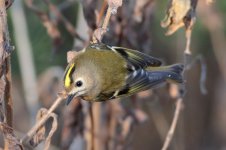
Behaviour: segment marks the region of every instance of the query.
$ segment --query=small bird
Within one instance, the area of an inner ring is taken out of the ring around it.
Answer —
[[[184,66],[180,64],[176,64],[168,66],[161,66],[162,62],[160,60],[135,50],[125,48],[121,47],[109,46],[102,43],[98,43],[96,44],[91,44],[86,48],[78,52],[78,53],[69,63],[66,69],[64,76],[64,84],[65,90],[68,96],[66,104],[69,104],[74,97],[79,97],[84,100],[96,102],[97,101],[104,101],[131,95],[148,89],[153,88],[168,82],[179,83],[183,83],[183,79],[182,74]]]

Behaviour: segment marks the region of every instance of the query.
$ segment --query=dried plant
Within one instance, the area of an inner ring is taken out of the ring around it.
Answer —
[[[168,29],[166,33],[166,35],[171,35],[175,32],[180,28],[184,26],[185,26],[186,32],[186,36],[185,34],[186,39],[186,43],[185,54],[191,54],[190,47],[191,36],[192,28],[194,24],[196,19],[195,12],[196,7],[197,3],[198,0],[170,0],[168,6],[167,13],[164,19],[161,23],[161,26],[165,28],[168,27]]]

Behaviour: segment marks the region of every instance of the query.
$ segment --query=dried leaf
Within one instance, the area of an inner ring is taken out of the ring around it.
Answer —
[[[185,54],[186,54],[190,55],[191,53],[190,49],[191,35],[192,28],[195,22],[196,18],[195,13],[195,9],[197,4],[197,0],[170,0],[169,2],[169,6],[167,12],[167,13],[164,19],[161,23],[161,26],[164,28],[168,27],[166,34],[168,37],[168,35],[172,35],[175,32],[180,28],[184,26],[185,26],[186,32],[186,41]]]
[[[192,19],[185,19],[187,18],[196,17],[191,13],[194,13],[194,9],[191,3],[191,0],[170,0],[168,6],[167,13],[164,19],[161,23],[161,26],[164,28],[168,27],[168,29],[166,33],[166,35],[170,35],[177,31],[180,28],[184,26],[186,26],[187,28],[188,21]]]

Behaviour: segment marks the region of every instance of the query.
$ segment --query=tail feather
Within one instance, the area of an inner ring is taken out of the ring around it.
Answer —
[[[178,83],[182,83],[184,82],[182,74],[184,67],[184,65],[180,64],[176,64],[168,66],[156,67],[148,68],[148,71],[150,71],[150,76],[153,77],[157,77],[162,80],[163,83],[165,79],[167,81],[169,82]]]
[[[133,72],[128,76],[126,82],[126,86],[124,87],[120,90],[116,92],[114,92],[112,97],[119,97],[131,95],[136,93],[142,91],[152,88],[155,88],[160,86],[166,83],[166,82],[183,83],[183,78],[182,74],[183,70],[183,65],[178,64],[174,64],[176,65],[157,67],[149,67],[144,70],[145,69],[140,69]]]
[[[184,69],[184,65],[180,64],[176,64],[169,66],[169,70],[166,72],[168,72],[167,81],[171,82],[182,83],[184,82],[183,78],[182,73]]]
[[[169,70],[178,74],[181,74],[182,73],[184,69],[184,65],[182,64],[175,64],[170,66],[169,65]]]

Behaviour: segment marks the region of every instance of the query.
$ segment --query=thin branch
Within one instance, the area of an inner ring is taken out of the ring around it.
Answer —
[[[107,30],[107,26],[108,26],[111,15],[112,9],[111,7],[108,7],[106,15],[103,23],[102,28],[105,30]]]
[[[12,107],[11,88],[11,68],[10,57],[7,56],[9,56],[11,51],[10,47],[9,40],[7,21],[7,16],[6,12],[5,1],[0,0],[0,5],[0,79],[4,84],[3,90],[4,91],[0,92],[2,95],[0,95],[0,101],[2,101],[4,106],[3,110],[5,117],[4,119],[9,126],[12,127]]]
[[[48,34],[52,40],[53,42],[54,43],[58,45],[60,42],[61,44],[61,34],[56,23],[56,22],[53,21],[47,13],[47,12],[44,11],[37,7],[33,4],[33,0],[25,0],[25,2],[27,6],[30,9],[38,16],[41,22],[46,29]]]
[[[186,66],[185,67],[185,71],[187,71],[191,69],[192,67],[198,63],[200,63],[201,68],[200,77],[200,90],[203,95],[206,95],[208,91],[207,90],[206,86],[207,70],[207,65],[205,61],[205,60],[201,54],[197,56],[192,60],[191,61],[190,55],[185,55],[185,59],[186,63],[185,61]]]
[[[85,42],[85,41],[76,31],[73,25],[65,18],[57,7],[58,6],[55,6],[52,2],[51,4],[50,0],[44,0],[44,1],[49,7],[52,12],[53,13],[54,13],[56,17],[62,21],[65,26],[66,30],[73,36],[79,40],[83,42]]]
[[[23,138],[22,141],[22,143],[25,143],[30,140],[39,128],[51,117],[52,113],[61,103],[64,99],[63,97],[58,97],[51,107],[49,109],[45,116],[44,116],[33,126]]]
[[[94,117],[92,107],[93,109],[92,104],[90,104],[89,107],[89,112],[91,123],[91,150],[94,150],[95,149],[94,140],[95,136],[94,138],[94,127],[95,129],[94,124]]]
[[[46,138],[45,142],[45,146],[44,150],[48,150],[51,143],[51,139],[56,130],[58,125],[57,120],[57,115],[55,113],[51,113],[50,116],[50,118],[51,116],[53,120],[52,124],[51,129],[49,132],[48,136]]]
[[[100,25],[102,17],[103,17],[105,10],[107,6],[107,1],[105,0],[104,1],[101,8],[99,13],[97,17],[97,22],[96,20],[98,27]]]
[[[12,83],[11,74],[11,63],[10,58],[7,58],[5,62],[6,71],[5,78],[6,83],[5,92],[5,100],[4,104],[6,120],[7,124],[11,127],[13,126],[13,105],[11,93],[11,81]]]
[[[7,21],[7,15],[6,11],[5,2],[4,0],[0,0],[0,83],[2,84],[0,88],[0,111],[3,112],[1,120],[3,119],[7,126],[11,128],[12,127],[13,119],[13,106],[11,94],[11,69],[10,54],[12,50],[12,48],[10,45],[9,35]],[[5,137],[4,138],[4,143],[5,149],[9,149],[11,140]]]
[[[104,19],[104,20],[103,24],[101,28],[98,28],[94,31],[92,39],[92,43],[96,43],[101,42],[102,39],[104,34],[107,32],[107,28],[110,20],[110,18],[113,13],[114,16],[117,12],[118,6],[119,8],[122,4],[122,0],[108,0],[108,7],[106,15]]]
[[[183,100],[182,98],[178,98],[176,103],[176,107],[173,120],[169,130],[166,137],[164,144],[162,148],[162,150],[167,150],[170,144],[175,131],[175,130],[178,120],[180,113],[183,107]]]

